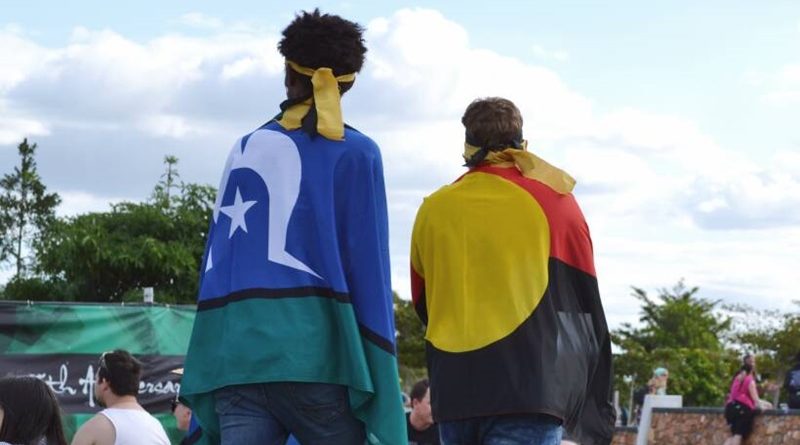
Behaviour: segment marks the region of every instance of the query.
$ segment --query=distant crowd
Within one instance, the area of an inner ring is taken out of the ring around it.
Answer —
[[[755,418],[760,411],[778,407],[782,409],[800,409],[800,351],[794,359],[792,366],[785,375],[782,386],[774,381],[767,381],[757,372],[756,357],[750,353],[744,356],[740,367],[732,378],[725,402],[725,419],[731,430],[731,436],[726,440],[725,445],[739,445],[751,435]],[[650,395],[666,395],[669,377],[669,371],[662,366],[653,370],[653,375],[646,385],[634,391],[632,398],[633,412],[630,416],[626,407],[620,407],[620,425],[638,425],[646,397]],[[782,387],[788,393],[786,403],[779,403],[780,391]]]

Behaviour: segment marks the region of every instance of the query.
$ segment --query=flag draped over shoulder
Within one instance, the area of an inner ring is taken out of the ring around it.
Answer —
[[[200,443],[219,443],[219,427],[214,408],[213,390],[229,385],[287,381],[336,383],[348,386],[352,411],[365,425],[370,443],[393,445],[405,443],[406,437],[395,352],[393,311],[389,268],[387,211],[380,150],[371,139],[348,127],[342,141],[334,141],[297,131],[287,131],[273,121],[235,142],[223,172],[203,261],[197,314],[187,357],[181,394],[191,407],[203,432]]]
[[[426,343],[434,419],[441,421],[506,414],[542,413],[561,418],[571,436],[584,445],[610,444],[614,426],[610,340],[598,290],[589,231],[579,207],[571,193],[559,193],[543,183],[523,176],[515,167],[482,166],[470,170],[463,177],[426,198],[417,215],[412,237],[411,258],[412,291],[415,308],[426,326]]]

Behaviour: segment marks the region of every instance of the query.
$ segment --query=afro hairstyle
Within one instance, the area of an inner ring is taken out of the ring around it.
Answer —
[[[278,50],[285,58],[303,66],[314,69],[325,67],[331,68],[335,76],[359,72],[364,64],[366,49],[363,38],[364,29],[358,24],[347,20],[335,15],[321,13],[318,8],[312,12],[302,11],[295,18],[282,32],[283,37],[278,44]]]

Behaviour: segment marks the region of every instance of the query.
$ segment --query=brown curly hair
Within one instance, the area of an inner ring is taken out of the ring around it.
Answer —
[[[474,100],[466,109],[461,121],[466,130],[467,140],[470,144],[492,151],[512,146],[516,147],[521,142],[523,121],[519,109],[509,100],[498,97],[488,97]]]

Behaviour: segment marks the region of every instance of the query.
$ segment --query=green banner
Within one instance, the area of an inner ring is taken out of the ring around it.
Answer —
[[[170,371],[182,366],[195,316],[195,306],[84,304],[52,303],[0,302],[0,376],[15,375],[33,375],[45,381],[57,394],[63,412],[66,431],[70,440],[77,428],[99,410],[92,396],[94,391],[94,375],[99,354],[115,349],[124,349],[135,355],[144,364],[139,393],[139,402],[161,421],[174,443],[178,443],[183,434],[175,429],[175,421],[170,412],[170,402],[175,398],[180,386],[180,377]]]

